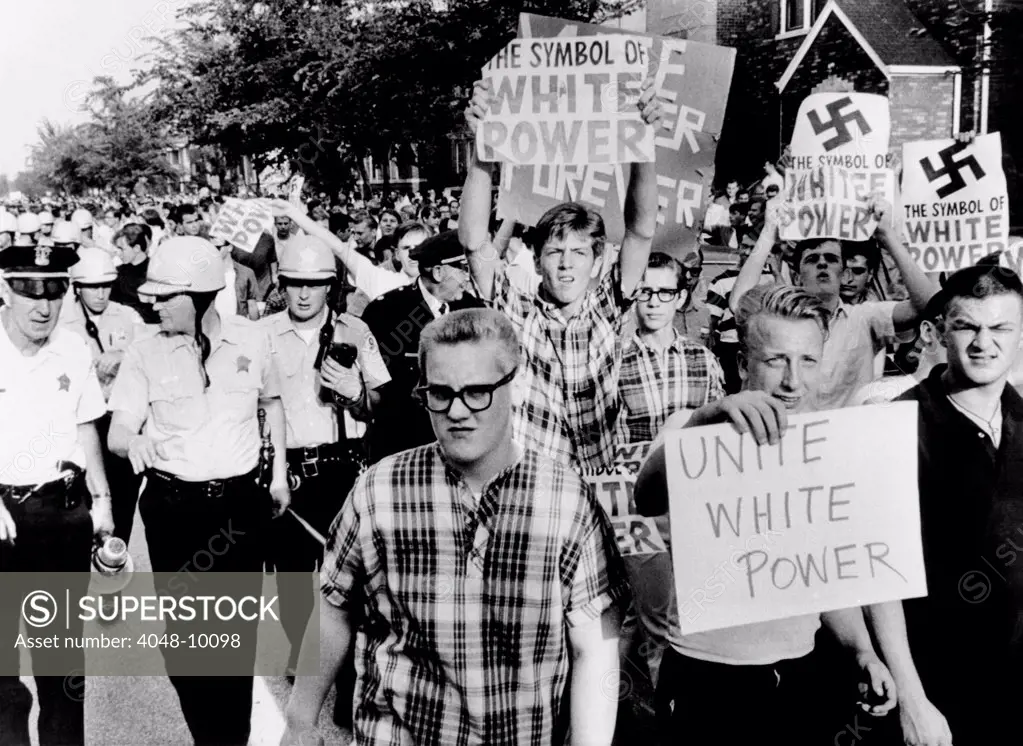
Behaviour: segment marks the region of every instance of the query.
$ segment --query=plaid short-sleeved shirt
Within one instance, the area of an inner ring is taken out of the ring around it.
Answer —
[[[676,411],[699,408],[724,396],[722,371],[716,357],[704,346],[687,340],[675,330],[675,339],[663,352],[653,349],[638,335],[634,335],[623,356],[619,385],[623,407],[619,420],[621,443],[652,441],[668,417]]]
[[[517,274],[504,271],[497,273],[493,305],[510,317],[520,336],[525,363],[514,385],[515,396],[514,431],[516,440],[527,447],[568,463],[586,473],[610,468],[614,460],[614,436],[619,408],[617,390],[622,348],[620,336],[624,316],[633,301],[622,297],[620,272],[616,264],[587,295],[579,312],[569,320],[531,284],[524,284]]]
[[[358,744],[449,746],[473,744],[547,745],[555,742],[566,726],[566,688],[570,667],[568,628],[596,619],[609,607],[627,600],[629,590],[609,519],[580,477],[566,466],[530,451],[492,480],[477,500],[433,443],[382,460],[361,476],[330,531],[320,586],[326,603],[356,609],[361,624],[356,639],[355,739]]]

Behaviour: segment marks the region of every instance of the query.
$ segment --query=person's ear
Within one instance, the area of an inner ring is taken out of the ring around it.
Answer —
[[[4,306],[11,306],[13,302],[13,292],[6,280],[0,279],[0,300],[2,300]]]
[[[744,385],[749,376],[749,361],[745,350],[740,349],[737,353],[736,358],[738,375]]]

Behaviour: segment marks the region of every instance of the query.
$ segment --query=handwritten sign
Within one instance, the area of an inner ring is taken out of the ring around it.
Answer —
[[[270,203],[263,199],[242,200],[228,197],[219,211],[210,231],[211,238],[222,238],[247,253],[254,251],[262,233],[270,231],[273,225],[273,217]]]
[[[724,564],[737,568],[737,582],[717,585],[717,597],[704,599],[703,611],[684,630],[689,633],[926,595],[918,499],[916,402],[902,402],[883,407],[852,408],[789,417],[790,428],[776,446],[758,447],[749,435],[741,435],[729,424],[668,432],[665,444],[672,554],[677,596],[680,603],[708,584]]]
[[[484,69],[484,77],[492,81],[494,102],[477,132],[477,152],[480,160],[530,164],[597,164],[655,161],[654,128],[643,121],[637,105],[641,86],[650,63],[648,39],[611,36],[585,39],[513,40],[496,55]]]
[[[970,145],[951,139],[906,143],[903,147],[903,168],[902,203],[908,247],[918,265],[926,272],[954,271],[974,264],[992,253],[1002,253],[1007,266],[1019,270],[1019,257],[1015,251],[1006,253],[1009,248],[1009,224],[1007,183],[1002,167],[1002,152],[1000,134],[978,136]]]
[[[580,39],[588,41],[622,35],[648,43],[655,84],[666,116],[653,137],[656,150],[658,202],[657,230],[654,241],[654,251],[696,245],[714,165],[717,141],[721,131],[736,54],[734,49],[646,34],[636,34],[616,29],[612,35],[607,27],[530,14],[520,14],[519,35],[522,39]],[[608,242],[620,244],[624,235],[624,204],[629,173],[627,165],[609,163],[522,165],[504,164],[498,200],[498,215],[531,226],[549,209],[565,201],[578,201],[598,211],[604,219]]]
[[[653,518],[642,516],[637,513],[634,497],[635,477],[652,443],[643,442],[631,444],[621,444],[617,447],[614,467],[608,473],[590,475],[585,478],[593,488],[596,496],[607,513],[615,530],[618,547],[623,556],[658,553],[667,551],[667,546],[661,530]]]
[[[871,191],[879,190],[892,205],[895,200],[895,180],[888,152],[890,129],[890,113],[886,96],[844,92],[812,94],[801,102],[791,142],[792,167],[785,172],[785,183],[779,215],[782,239],[796,241],[815,238],[833,238],[851,241],[865,241],[873,235],[877,224],[866,204]]]

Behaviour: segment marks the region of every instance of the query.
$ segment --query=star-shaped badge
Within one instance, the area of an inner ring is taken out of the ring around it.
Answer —
[[[70,380],[66,374],[61,374],[57,379],[59,386],[59,391],[69,391]]]
[[[241,354],[237,359],[237,372],[239,373],[244,372],[248,373],[251,360],[247,357]]]

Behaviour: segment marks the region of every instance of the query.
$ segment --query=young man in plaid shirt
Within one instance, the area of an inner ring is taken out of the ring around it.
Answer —
[[[482,298],[511,318],[522,338],[525,363],[515,386],[515,435],[517,442],[570,464],[585,473],[610,467],[614,460],[614,436],[619,407],[617,388],[621,351],[619,337],[623,316],[645,271],[656,226],[657,204],[655,163],[633,163],[625,203],[625,232],[617,266],[600,277],[605,236],[604,221],[598,213],[578,203],[563,203],[544,213],[533,232],[531,243],[541,281],[540,291],[522,284],[516,274],[508,272],[488,234],[492,195],[491,165],[478,162],[474,155],[464,187],[459,234],[469,257],[471,274]],[[473,134],[490,107],[492,94],[489,82],[478,81],[465,117]],[[656,126],[662,116],[651,79],[644,82],[638,105],[645,121]]]
[[[619,380],[619,390],[623,408],[619,421],[620,442],[627,443],[652,441],[667,418],[678,410],[695,410],[724,396],[722,370],[717,360],[707,347],[687,340],[673,327],[673,318],[685,301],[683,294],[683,270],[678,262],[666,254],[658,252],[651,256],[637,295],[637,332],[626,342]]]
[[[300,665],[319,665],[320,676],[299,676],[290,704],[285,744],[316,744],[315,723],[327,691],[355,636],[357,668],[354,723],[355,744],[458,746],[465,744],[562,744],[569,725],[572,744],[610,744],[615,726],[619,611],[629,592],[609,519],[581,478],[570,467],[513,442],[511,382],[519,366],[520,344],[510,320],[490,308],[454,311],[425,327],[418,356],[424,384],[417,391],[430,415],[438,441],[383,459],[360,478],[333,526],[324,557],[320,630],[306,637]],[[356,631],[348,614],[361,620]]]

